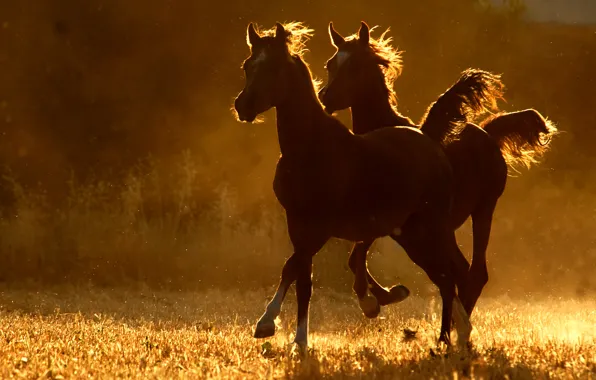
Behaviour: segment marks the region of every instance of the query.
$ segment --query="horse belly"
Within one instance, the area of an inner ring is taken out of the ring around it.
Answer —
[[[391,234],[401,227],[402,223],[384,223],[372,218],[361,217],[363,218],[348,220],[337,220],[330,224],[330,228],[329,229],[332,236],[341,239],[356,242],[380,238]]]
[[[329,223],[331,232],[334,237],[340,238],[352,241],[360,241],[377,238],[390,235],[403,226],[415,207],[411,207],[411,204],[400,204],[396,207],[395,202],[391,202],[390,200],[377,202],[367,202],[355,199],[345,206],[343,210],[335,213],[333,220]]]

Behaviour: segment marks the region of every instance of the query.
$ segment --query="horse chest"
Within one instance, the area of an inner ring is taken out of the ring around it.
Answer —
[[[329,171],[325,169],[325,163],[314,163],[306,162],[302,164],[297,164],[285,161],[282,157],[278,163],[273,185],[275,194],[278,200],[287,211],[318,213],[330,212],[336,199],[333,195],[334,189],[338,184],[329,179]]]

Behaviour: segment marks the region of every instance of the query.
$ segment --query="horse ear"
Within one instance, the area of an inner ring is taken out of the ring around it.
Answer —
[[[328,30],[332,43],[335,47],[339,47],[345,43],[345,41],[344,37],[339,34],[334,28],[333,26],[333,22],[331,22],[330,21]]]
[[[259,42],[261,38],[257,32],[256,31],[253,23],[252,22],[248,25],[247,32],[247,43],[249,46],[253,46]]]
[[[288,33],[285,29],[283,25],[281,23],[277,22],[276,25],[276,30],[275,39],[280,42],[286,43],[286,39],[288,35]]]
[[[368,25],[363,21],[362,20],[361,25],[361,26],[358,33],[359,37],[359,40],[362,44],[369,45],[370,35],[370,29]]]

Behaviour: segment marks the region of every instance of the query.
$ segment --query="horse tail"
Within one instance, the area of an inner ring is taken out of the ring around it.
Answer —
[[[467,69],[462,74],[457,82],[438,98],[428,109],[421,123],[421,131],[444,146],[456,138],[464,128],[467,122],[490,108],[496,109],[497,100],[503,97],[504,86],[500,79],[500,75],[477,69]]]
[[[559,132],[553,122],[544,117],[537,111],[533,109],[527,109],[521,111],[506,113],[505,112],[493,115],[483,121],[480,125],[497,143],[505,160],[509,166],[513,166],[517,164],[521,164],[528,168],[534,163],[549,149],[551,140]]]

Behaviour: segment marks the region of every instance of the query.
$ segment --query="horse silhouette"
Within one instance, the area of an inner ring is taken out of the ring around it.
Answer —
[[[420,128],[423,133],[442,145],[453,169],[455,183],[454,200],[450,221],[452,228],[457,230],[471,215],[473,224],[473,255],[468,282],[464,292],[459,293],[466,311],[470,316],[488,278],[486,255],[493,215],[497,202],[504,191],[507,179],[508,167],[520,163],[528,167],[548,150],[551,139],[557,132],[556,127],[536,110],[532,109],[509,113],[498,113],[486,119],[478,126],[471,123],[460,123],[461,129],[442,129],[433,124],[423,122],[418,126],[397,111],[393,83],[402,71],[401,53],[390,45],[391,39],[385,37],[386,32],[378,39],[371,38],[368,25],[362,22],[359,32],[344,39],[329,23],[329,36],[337,51],[327,63],[328,83],[318,94],[328,113],[351,107],[354,134],[364,134],[390,126],[409,125]],[[444,108],[436,105],[429,108],[423,120],[433,117],[440,118],[459,111],[466,118],[479,113],[483,108],[496,108],[496,101],[502,96],[503,86],[498,75],[487,76],[485,81],[486,91],[472,81],[472,86],[467,87],[474,96],[468,96],[469,101],[459,110],[447,104]],[[401,285],[388,290],[379,285],[368,272],[368,281],[372,286],[371,291],[382,306],[402,301],[404,292]],[[351,255],[351,261],[364,261],[372,241],[357,243]],[[410,244],[402,236],[396,240],[408,252]],[[467,69],[463,75],[474,75],[479,71]]]
[[[277,198],[285,210],[289,235],[295,251],[284,264],[276,293],[255,327],[255,337],[268,337],[275,333],[275,318],[279,315],[284,298],[290,285],[295,281],[298,307],[295,342],[304,349],[308,341],[308,313],[312,287],[312,258],[331,237],[358,242],[371,241],[382,236],[407,236],[409,257],[423,269],[439,289],[442,299],[442,320],[439,341],[450,344],[450,328],[453,314],[459,337],[466,342],[471,330],[469,320],[456,293],[456,285],[460,293],[467,283],[468,262],[458,249],[450,219],[453,190],[453,173],[442,146],[416,128],[404,126],[380,129],[357,136],[325,111],[317,96],[316,87],[309,69],[302,57],[306,42],[312,32],[300,23],[276,24],[276,28],[259,33],[251,22],[246,32],[251,55],[244,61],[245,87],[235,100],[234,108],[239,121],[254,122],[258,115],[272,108],[276,108],[278,137],[281,155],[277,165],[273,186]],[[492,78],[488,73],[477,74],[471,73],[461,78],[471,89],[458,82],[431,106],[423,126],[445,136],[456,135],[472,110],[479,104],[476,98],[486,93]],[[377,307],[376,299],[368,294],[365,262],[361,262],[358,272],[361,286],[356,289],[361,306],[365,310]],[[432,109],[445,107],[449,102],[455,110],[442,115]]]

